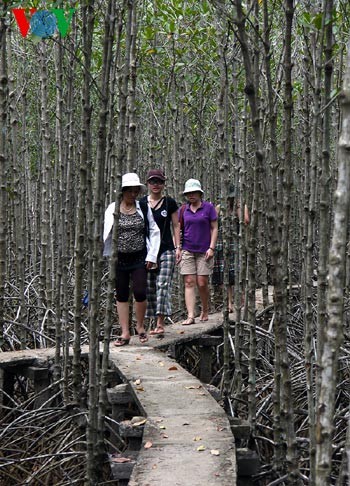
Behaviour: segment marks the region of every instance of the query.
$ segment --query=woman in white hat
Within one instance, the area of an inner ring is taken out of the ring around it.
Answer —
[[[153,218],[152,212],[146,204],[141,204],[135,199],[140,195],[141,188],[145,187],[140,181],[136,173],[127,173],[122,176],[122,191],[119,209],[118,234],[117,244],[118,256],[116,271],[116,283],[117,311],[122,332],[115,342],[115,346],[123,346],[129,344],[130,340],[129,317],[129,302],[130,280],[132,281],[135,304],[135,310],[137,323],[136,328],[141,343],[145,343],[148,339],[144,326],[144,320],[147,304],[146,297],[147,275],[146,271],[156,264],[160,243],[160,231]],[[108,257],[111,253],[112,237],[112,229],[114,221],[115,203],[111,203],[105,212],[104,233],[103,237],[105,245],[104,254]]]
[[[182,206],[179,210],[179,216],[180,226],[182,230],[182,254],[180,264],[180,273],[184,275],[185,291],[185,300],[188,316],[182,325],[190,325],[195,323],[195,288],[198,287],[199,294],[202,306],[200,318],[201,321],[207,321],[209,308],[209,290],[208,281],[213,269],[213,257],[218,234],[217,213],[214,206],[210,202],[202,201],[203,190],[199,181],[195,179],[188,179],[185,184],[185,188],[183,192],[188,199],[188,203]]]

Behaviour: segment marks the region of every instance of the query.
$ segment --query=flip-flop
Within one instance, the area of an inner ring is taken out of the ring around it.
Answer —
[[[199,319],[201,322],[205,322],[208,321],[209,318],[208,317],[204,318],[199,317],[201,318]]]
[[[114,346],[119,347],[124,346],[129,344],[130,340],[130,338],[124,338],[121,336],[119,336],[114,343]]]
[[[160,327],[156,327],[155,329],[150,331],[149,334],[151,335],[160,336],[164,335],[165,331],[164,328]]]
[[[142,344],[147,342],[148,341],[148,337],[146,333],[144,332],[138,334],[139,338],[139,339]]]
[[[195,324],[195,319],[193,317],[188,317],[185,321],[184,320],[182,324],[183,326]]]

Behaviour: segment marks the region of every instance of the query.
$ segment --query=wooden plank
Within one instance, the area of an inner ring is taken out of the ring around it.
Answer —
[[[128,384],[121,384],[111,388],[107,388],[107,397],[110,404],[126,404],[132,401],[133,397],[130,388]]]
[[[196,486],[200,484],[231,486],[236,485],[236,463],[234,439],[230,429],[230,424],[224,411],[200,382],[175,362],[160,352],[146,347],[127,346],[119,349],[112,349],[110,358],[125,380],[130,383],[138,405],[147,418],[147,422],[144,427],[143,443],[129,483],[130,486],[143,486],[157,484]],[[150,448],[143,447],[148,443],[152,444]],[[201,445],[204,450],[197,450]]]
[[[223,339],[222,336],[212,336],[207,334],[203,334],[198,338],[194,339],[193,342],[194,344],[202,346],[209,347],[217,346],[222,343]]]
[[[260,461],[258,456],[256,452],[251,450],[247,448],[241,448],[237,450],[237,462],[238,474],[241,478],[246,476],[249,477],[254,475],[258,473],[260,468]]]
[[[131,476],[132,470],[136,463],[138,453],[135,451],[127,451],[119,454],[114,454],[110,456],[110,462],[113,479],[118,480],[129,480],[130,476]],[[124,462],[117,462],[119,461],[126,461]]]
[[[18,374],[22,374],[21,375],[26,377],[33,381],[44,381],[48,380],[49,375],[49,371],[47,367],[43,368],[44,367],[37,367],[33,366],[25,367],[21,366],[21,371],[18,371]]]

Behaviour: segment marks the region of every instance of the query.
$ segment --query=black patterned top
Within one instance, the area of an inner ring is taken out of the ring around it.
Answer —
[[[121,213],[119,217],[118,236],[118,251],[122,253],[133,253],[141,250],[145,247],[144,228],[144,221],[142,217],[136,212],[129,215]]]

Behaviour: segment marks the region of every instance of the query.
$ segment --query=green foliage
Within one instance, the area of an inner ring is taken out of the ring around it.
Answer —
[[[323,21],[327,25],[331,22],[333,22],[333,30],[335,34],[347,24],[346,30],[348,31],[349,25],[349,17],[348,12],[344,16],[344,12],[341,11],[334,8],[332,12],[332,18],[323,20],[324,14],[323,10],[313,14],[310,12],[303,12],[298,15],[297,20],[299,25],[307,28],[308,30],[312,30],[316,32],[322,29]]]
[[[215,60],[217,56],[217,48],[214,13],[208,2],[204,2],[176,0],[170,3],[158,1],[148,3],[145,14],[141,20],[139,34],[140,40],[139,79],[147,79],[151,71],[161,82],[156,83],[153,87],[157,92],[158,96],[167,96],[168,90],[166,79],[174,75],[180,78],[187,84],[192,97],[202,88],[206,93],[210,93],[210,88],[213,84],[213,79],[203,80],[215,65]],[[164,93],[159,92],[159,86],[164,87]]]

